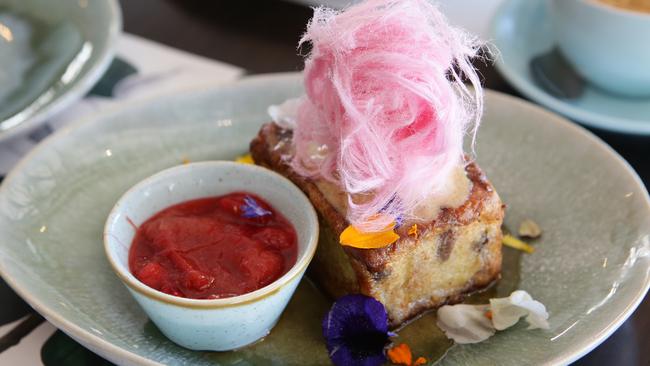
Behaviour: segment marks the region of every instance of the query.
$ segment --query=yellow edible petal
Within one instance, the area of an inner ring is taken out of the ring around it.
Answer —
[[[255,163],[251,155],[252,154],[246,154],[241,156],[240,156],[235,159],[236,162],[244,164],[255,164]]]
[[[503,244],[512,248],[516,249],[521,250],[529,254],[534,252],[535,248],[528,244],[516,238],[511,235],[504,235],[503,240]]]
[[[417,241],[418,237],[418,228],[417,224],[414,224],[409,228],[408,233],[409,236],[413,236]]]
[[[385,247],[393,243],[399,239],[399,235],[395,233],[394,229],[395,223],[392,223],[383,230],[379,232],[369,233],[365,233],[360,231],[350,224],[340,235],[340,242],[342,245],[365,249],[372,249]]]

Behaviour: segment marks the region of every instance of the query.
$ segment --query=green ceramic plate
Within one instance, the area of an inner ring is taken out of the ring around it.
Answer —
[[[0,140],[27,131],[80,98],[93,86],[107,68],[112,58],[117,37],[121,29],[121,13],[116,0],[0,0],[0,86]]]
[[[121,364],[268,365],[303,365],[328,363],[320,331],[320,319],[331,303],[305,280],[276,328],[266,340],[239,352],[217,353],[187,351],[172,344],[151,324],[110,269],[102,249],[102,230],[107,214],[119,196],[133,184],[159,170],[190,160],[230,159],[247,151],[248,143],[265,120],[267,105],[301,94],[300,77],[296,73],[248,78],[231,86],[160,99],[81,122],[49,138],[20,164],[0,187],[0,272],[7,282],[52,323],[101,356]],[[487,112],[478,138],[478,159],[508,206],[506,225],[514,228],[525,216],[535,219],[545,231],[542,238],[534,243],[538,251],[528,256],[507,250],[504,277],[496,292],[507,292],[518,286],[546,304],[551,314],[549,331],[527,331],[523,323],[498,334],[482,344],[451,347],[441,364],[519,365],[568,363],[589,351],[614,331],[627,318],[643,298],[650,283],[650,200],[637,175],[616,153],[588,132],[549,112],[509,96],[488,91],[486,102]],[[409,325],[400,336],[433,360],[448,348],[429,315]]]

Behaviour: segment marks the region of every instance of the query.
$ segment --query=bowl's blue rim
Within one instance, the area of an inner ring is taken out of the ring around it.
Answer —
[[[105,340],[98,335],[71,322],[59,315],[45,304],[33,298],[27,290],[20,288],[10,277],[6,276],[0,262],[0,276],[27,302],[50,322],[83,345],[105,358],[114,362],[137,365],[153,365],[158,366],[162,364],[117,346]],[[650,220],[650,196],[641,179],[628,162],[624,159],[612,148],[595,135],[584,128],[571,122],[556,114],[519,98],[489,89],[486,93],[496,98],[505,99],[529,109],[535,113],[545,114],[554,123],[563,126],[589,140],[613,156],[636,182],[643,195]],[[644,298],[650,287],[650,276],[646,276],[646,280],[633,299],[624,310],[603,329],[593,337],[588,338],[578,346],[574,346],[573,351],[560,355],[558,358],[545,362],[550,365],[571,363],[588,353],[601,343],[622,325],[638,306]],[[20,161],[0,185],[0,197],[14,179],[23,166],[29,162],[31,158],[47,148],[58,139],[62,138],[81,126],[90,123],[94,120],[99,120],[98,116],[89,116],[76,121],[68,125],[54,134],[49,136]],[[298,80],[300,73],[292,72],[252,76],[217,87],[212,86],[196,89],[194,93],[201,93],[241,85],[269,82],[285,81],[293,78]],[[102,119],[114,114],[118,114],[123,110],[145,106],[157,97],[145,100],[134,102],[126,108],[115,108],[105,114],[101,115]],[[171,95],[166,98],[175,97]]]
[[[604,130],[615,132],[646,136],[650,136],[650,119],[646,121],[607,116],[579,108],[573,106],[559,99],[553,97],[545,92],[527,77],[514,70],[498,52],[495,63],[496,68],[507,81],[528,98],[539,103],[552,110],[587,126],[594,127]],[[502,44],[499,30],[498,29],[501,22],[505,19],[509,18],[513,8],[517,7],[519,3],[526,2],[532,0],[506,0],[499,8],[495,14],[490,26],[490,33],[492,41],[497,48]]]

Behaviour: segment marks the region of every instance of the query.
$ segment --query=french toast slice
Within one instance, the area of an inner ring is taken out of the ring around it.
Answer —
[[[305,192],[318,213],[321,226],[320,240],[315,257],[310,266],[309,275],[327,292],[335,298],[351,293],[359,293],[373,297],[382,303],[387,311],[391,327],[395,327],[425,311],[450,303],[461,302],[466,295],[486,288],[500,278],[502,256],[501,251],[502,234],[501,229],[505,208],[496,192],[476,163],[466,163],[465,172],[471,183],[469,198],[457,208],[443,208],[433,221],[418,224],[418,235],[409,235],[407,224],[395,230],[401,238],[387,247],[376,249],[361,249],[340,245],[339,236],[349,223],[340,211],[341,203],[335,201],[344,199],[345,194],[331,194],[332,185],[297,174],[288,163],[293,153],[291,144],[292,132],[271,122],[263,126],[250,145],[251,154],[256,164],[264,166],[285,176]]]

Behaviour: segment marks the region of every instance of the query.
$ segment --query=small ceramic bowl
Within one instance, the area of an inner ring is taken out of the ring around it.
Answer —
[[[150,318],[167,337],[176,343],[188,349],[222,351],[236,349],[252,343],[267,335],[276,323],[295,290],[315,252],[319,231],[317,216],[307,197],[287,179],[271,171],[261,167],[230,162],[202,162],[175,167],[156,174],[137,184],[121,197],[110,213],[104,231],[105,250],[109,261],[115,272]],[[129,250],[135,233],[134,224],[139,225],[164,208],[193,199],[222,195],[236,191],[248,191],[256,194],[268,202],[291,222],[296,230],[298,238],[298,254],[296,263],[286,274],[267,286],[247,294],[223,299],[205,300],[176,297],[153,289],[139,281],[130,271],[128,265]]]
[[[647,38],[650,33],[650,14],[639,11],[631,11],[608,5],[596,0],[554,0],[551,7],[557,41],[563,53],[579,73],[594,84],[613,93],[633,97],[650,97],[650,43]]]

